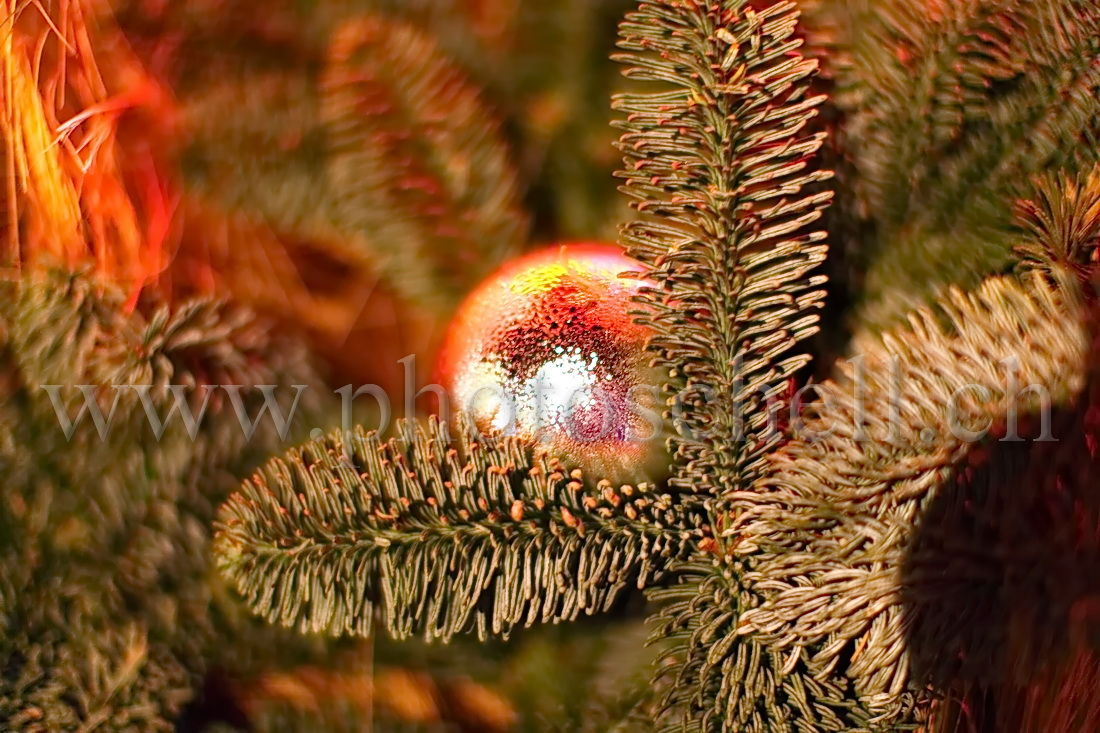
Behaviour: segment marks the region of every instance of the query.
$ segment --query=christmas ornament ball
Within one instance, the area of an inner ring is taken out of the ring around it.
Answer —
[[[659,448],[661,425],[658,403],[659,385],[646,348],[650,328],[636,323],[628,312],[639,308],[632,300],[645,281],[619,276],[638,267],[618,246],[607,244],[567,244],[536,251],[505,265],[474,291],[461,306],[449,328],[440,357],[439,376],[454,409],[468,413],[481,431],[518,435],[608,477],[623,478],[651,473]]]

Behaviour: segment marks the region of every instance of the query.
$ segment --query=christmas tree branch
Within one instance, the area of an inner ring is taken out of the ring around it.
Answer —
[[[653,494],[651,487],[586,486],[578,470],[570,471],[515,438],[476,436],[464,419],[453,432],[435,419],[426,425],[404,424],[405,436],[384,443],[372,432],[310,443],[271,463],[222,508],[217,543],[219,565],[256,611],[270,620],[307,630],[364,635],[370,632],[375,609],[379,609],[387,629],[398,638],[415,634],[444,639],[465,631],[506,635],[514,625],[567,619],[604,610],[629,584],[641,585],[658,575],[664,558],[678,554],[681,541],[667,497]]]
[[[1088,171],[1072,175],[1064,173],[1048,174],[1036,181],[1036,196],[1017,203],[1017,219],[1024,232],[1023,240],[1016,248],[1021,260],[1021,269],[1051,273],[1073,272],[1081,283],[1090,280],[1090,271],[1100,247],[1100,164]]]
[[[786,387],[785,379],[808,360],[790,349],[815,331],[823,278],[810,273],[825,258],[824,234],[807,231],[831,197],[827,191],[810,192],[830,175],[811,166],[823,137],[803,132],[822,100],[807,94],[817,64],[798,55],[799,40],[793,37],[797,14],[792,3],[780,2],[758,13],[742,0],[709,3],[686,1],[645,2],[621,25],[619,60],[629,65],[626,76],[651,84],[651,92],[619,95],[614,106],[627,114],[620,146],[625,155],[624,190],[641,216],[623,227],[623,243],[657,285],[644,293],[645,319],[657,332],[652,344],[661,365],[669,369],[675,455],[680,468],[671,485],[702,497],[719,497],[757,476],[763,456],[777,444],[779,431],[769,430],[766,404]]]
[[[802,58],[795,32],[798,14],[791,2],[779,2],[765,8],[739,0],[712,3],[670,0],[644,3],[621,26],[620,43],[629,78],[649,83],[651,91],[618,96],[614,105],[626,115],[620,147],[625,155],[624,192],[633,198],[639,217],[623,227],[623,244],[657,286],[644,291],[642,319],[657,333],[651,342],[659,365],[669,370],[669,414],[676,436],[672,440],[679,469],[670,482],[687,506],[702,505],[711,524],[728,522],[729,496],[759,477],[781,436],[772,411],[791,375],[809,359],[793,347],[816,331],[824,278],[812,271],[825,260],[824,233],[809,230],[832,196],[821,187],[831,174],[812,166],[824,136],[804,131],[823,100],[808,93],[817,62]],[[656,683],[664,692],[667,730],[848,730],[854,719],[846,713],[842,682],[821,684],[769,652],[761,643],[736,636],[736,618],[756,600],[739,586],[743,568],[726,563],[720,540],[708,539],[695,546],[702,552],[674,572],[677,582],[652,597],[668,603],[659,617],[658,635],[671,642]]]
[[[321,81],[321,109],[330,139],[331,159],[327,165],[341,220],[385,243],[392,258],[388,266],[411,297],[448,308],[520,247],[528,225],[518,201],[514,171],[490,111],[473,88],[423,33],[403,22],[370,16],[344,24],[335,34]]]
[[[1060,427],[1055,408],[1071,404],[1085,384],[1089,340],[1080,298],[1035,274],[1022,285],[1009,277],[990,280],[972,295],[956,291],[932,308],[912,314],[909,326],[855,343],[861,358],[844,364],[840,382],[822,385],[823,401],[801,426],[805,433],[772,456],[772,475],[734,497],[738,510],[729,534],[737,538],[736,552],[753,565],[742,581],[762,600],[742,614],[737,629],[782,651],[810,650],[813,673],[847,675],[862,699],[891,699],[926,682],[910,682],[910,664],[943,651],[971,633],[960,614],[935,630],[936,638],[913,639],[925,593],[942,600],[944,589],[981,587],[998,565],[1025,551],[1035,552],[1019,571],[1026,574],[1043,565],[1044,550],[1033,540],[1014,539],[1007,557],[994,539],[981,539],[982,548],[969,548],[968,536],[980,537],[986,518],[995,526],[994,537],[1026,527],[1029,512],[1039,523],[1044,512],[1027,503],[1033,487],[1010,452],[1057,450],[1058,440],[1083,440],[1078,428]],[[918,550],[920,538],[935,531],[953,549],[930,564]],[[957,502],[950,520],[933,520],[926,515],[938,502]],[[975,646],[958,657],[967,666],[982,666],[990,659]],[[964,533],[948,528],[972,516],[976,528]],[[968,610],[977,614],[984,604],[974,602]],[[1046,536],[1036,525],[1026,533]],[[1039,442],[1026,441],[1021,435],[1039,436]],[[1018,502],[1030,507],[1018,517]],[[914,572],[914,563],[933,566]]]
[[[278,252],[279,241],[269,243],[276,266],[292,255],[297,242],[307,242],[327,257],[294,264],[303,270],[300,283],[280,271],[273,289],[298,296],[321,276],[334,276],[322,264],[330,258],[337,273],[346,268],[366,284],[381,276],[401,296],[434,312],[448,312],[463,294],[521,246],[528,226],[519,199],[516,177],[498,126],[476,89],[437,48],[433,40],[406,23],[373,15],[342,22],[323,51],[292,47],[266,49],[273,57],[261,64],[222,50],[211,60],[207,55],[182,57],[179,65],[203,79],[181,93],[181,123],[187,134],[181,156],[183,178],[195,200],[223,207],[227,217],[260,219],[283,243],[286,252]],[[254,289],[264,288],[262,262],[250,263],[242,256],[231,264],[253,268]]]
[[[753,733],[876,730],[900,730],[888,724],[875,724],[877,716],[911,709],[912,699],[892,700],[890,709],[873,711],[850,698],[849,681],[841,675],[815,676],[807,672],[808,653],[798,649],[778,651],[768,647],[764,640],[740,634],[736,625],[741,614],[756,606],[757,596],[739,580],[746,570],[745,564],[699,560],[680,564],[672,575],[675,581],[651,592],[651,599],[661,605],[651,641],[670,644],[670,653],[663,664],[659,664],[655,687],[668,690],[665,715],[659,721],[660,731],[734,731]]]
[[[858,322],[877,329],[894,325],[911,309],[931,301],[951,284],[969,289],[1011,263],[1015,240],[1011,208],[1014,200],[1027,195],[1031,177],[1054,168],[1088,170],[1097,160],[1100,108],[1100,6],[1083,0],[990,0],[932,4],[905,0],[869,3],[861,0],[838,11],[843,17],[841,46],[850,49],[850,59],[837,65],[837,105],[846,118],[842,145],[855,170],[851,185],[854,209],[872,237],[859,246],[867,275]]]

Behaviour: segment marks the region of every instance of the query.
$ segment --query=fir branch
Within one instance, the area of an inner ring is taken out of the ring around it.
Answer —
[[[856,113],[861,176],[870,195],[862,200],[868,214],[898,223],[914,218],[914,207],[921,216],[941,217],[935,228],[942,228],[973,198],[1004,194],[1026,182],[1028,172],[1036,173],[1053,164],[1069,162],[1095,136],[1096,91],[1100,84],[1098,31],[1100,12],[1093,3],[1076,0],[970,0],[958,3],[918,3],[907,0],[891,0],[851,12],[849,40],[857,50],[856,65],[841,77],[844,86],[858,86],[865,92]]]
[[[808,653],[808,668],[817,676],[847,675],[861,700],[891,700],[935,682],[941,695],[959,664],[983,683],[1013,667],[1000,657],[1012,643],[991,618],[970,624],[988,610],[989,598],[972,599],[992,582],[996,599],[1009,589],[1029,589],[1012,597],[1055,600],[1034,569],[1050,572],[1049,552],[1058,553],[1066,519],[1040,520],[1051,511],[1042,498],[1033,501],[1039,482],[1017,461],[1030,452],[1040,473],[1081,452],[1086,430],[1055,420],[1056,440],[1074,435],[1069,451],[1053,443],[1011,442],[998,458],[993,440],[1042,428],[1032,416],[1073,403],[1085,384],[1090,338],[1083,324],[1082,302],[1075,292],[1056,289],[1038,275],[1022,285],[1009,278],[992,279],[973,295],[954,291],[938,308],[913,314],[909,327],[858,341],[853,351],[862,356],[843,365],[841,382],[823,385],[821,406],[805,418],[802,435],[771,457],[772,474],[735,497],[738,512],[729,531],[737,553],[751,568],[741,579],[762,601],[741,614],[737,631],[783,652]],[[957,611],[944,615],[942,603],[953,591],[974,601],[950,604]],[[1087,490],[1074,479],[1058,480],[1069,491]],[[1032,515],[1044,529],[1025,530]],[[933,542],[942,552],[920,550],[924,542]],[[1004,585],[996,568],[1006,564]],[[1064,457],[1054,462],[1047,455],[1051,450]],[[1090,550],[1066,551],[1070,559]]]
[[[677,554],[681,543],[667,497],[653,494],[648,486],[614,488],[608,483],[587,490],[579,470],[568,471],[515,438],[478,438],[464,419],[453,437],[447,426],[434,420],[386,443],[360,430],[344,439],[336,435],[294,450],[285,461],[273,460],[221,509],[216,547],[219,565],[255,611],[273,622],[334,634],[369,635],[377,608],[388,630],[399,639],[415,633],[441,640],[473,628],[481,635],[506,635],[514,625],[575,618],[578,614],[602,612],[629,584],[641,585],[659,575],[663,559]]]
[[[150,497],[142,492],[162,480],[181,487],[199,455],[211,466],[225,466],[241,461],[246,449],[267,451],[279,443],[273,420],[261,420],[250,440],[220,385],[241,387],[241,406],[250,419],[258,415],[263,397],[253,386],[285,382],[284,375],[293,374],[307,384],[319,383],[299,342],[272,332],[271,326],[245,310],[208,300],[189,301],[174,307],[142,301],[138,311],[126,313],[127,293],[86,273],[51,272],[4,285],[0,321],[5,348],[10,360],[8,404],[17,411],[22,429],[12,434],[12,452],[2,456],[11,471],[34,460],[29,479],[49,475],[51,490],[62,492],[52,501],[55,511],[91,512],[95,531],[109,533],[143,510],[141,501]],[[318,409],[314,390],[306,389],[290,426],[300,425]],[[168,415],[177,406],[173,386],[184,388],[181,397],[196,419],[194,441],[180,414]],[[78,421],[79,411],[88,409],[80,385],[92,386],[90,395],[100,411],[103,431],[87,413]],[[150,417],[150,409],[164,425],[159,436]],[[72,422],[68,437],[58,409]],[[89,475],[102,477],[94,487],[87,485]],[[136,388],[148,386],[145,402]],[[52,396],[44,387],[58,388]]]
[[[346,23],[336,32],[321,83],[322,116],[329,132],[331,158],[327,164],[341,219],[388,246],[391,271],[403,274],[401,282],[416,299],[450,306],[522,244],[527,226],[517,200],[515,177],[489,110],[428,37],[405,23],[371,16]]]
[[[1017,220],[1024,230],[1024,239],[1017,249],[1023,270],[1035,269],[1045,272],[1071,271],[1082,282],[1088,279],[1095,265],[1100,241],[1100,166],[1096,166],[1086,175],[1048,174],[1036,182],[1036,197],[1017,203]]]
[[[172,307],[141,301],[136,312],[126,313],[127,292],[89,275],[53,272],[1,284],[0,317],[3,363],[4,411],[11,429],[8,444],[0,446],[0,466],[10,493],[0,505],[1,628],[9,639],[1,660],[10,675],[0,686],[0,718],[3,729],[70,730],[86,723],[111,731],[169,727],[193,681],[214,660],[242,667],[261,652],[267,660],[317,642],[272,636],[271,629],[251,630],[238,603],[214,602],[222,581],[211,571],[208,553],[214,506],[235,487],[255,454],[270,455],[281,443],[269,420],[246,442],[230,404],[212,399],[193,442],[177,414],[159,440],[149,431],[149,419],[140,400],[121,396],[110,434],[102,440],[88,419],[66,440],[48,398],[39,388],[44,381],[66,385],[65,397],[74,384],[147,384],[153,409],[163,418],[175,401],[167,385],[184,385],[186,399],[196,398],[196,385],[235,384],[242,386],[245,411],[258,414],[250,385],[312,383],[317,381],[298,342],[277,334],[245,311],[208,301],[195,301]],[[150,653],[131,677],[110,688],[107,677],[140,641]],[[110,623],[78,639],[88,625],[106,621],[141,630],[137,642],[117,638]],[[171,672],[171,707],[157,708],[158,687]],[[302,419],[313,406],[307,394],[299,405]],[[61,608],[64,618],[44,612]]]
[[[520,205],[514,172],[493,116],[476,91],[426,36],[400,21],[370,15],[338,25],[325,53],[310,50],[307,62],[295,67],[286,60],[230,64],[234,57],[223,52],[217,60],[230,70],[183,96],[182,123],[186,142],[180,159],[190,191],[237,215],[258,218],[287,243],[285,254],[274,248],[274,265],[285,270],[296,243],[305,241],[366,282],[383,275],[404,298],[441,312],[452,308],[460,297],[523,244],[528,224]],[[305,261],[301,266],[307,283],[326,271]],[[298,297],[303,284],[293,284],[293,273],[274,272]]]
[[[766,408],[808,358],[790,350],[815,331],[824,278],[810,272],[825,259],[824,234],[806,231],[832,197],[827,191],[813,192],[830,174],[810,167],[824,137],[803,132],[822,100],[808,94],[816,63],[802,59],[794,33],[797,15],[792,4],[780,2],[759,11],[740,1],[707,4],[689,2],[646,2],[622,24],[620,44],[629,77],[662,85],[663,91],[619,96],[615,106],[628,114],[620,147],[626,153],[623,190],[634,199],[641,218],[624,226],[623,243],[658,286],[643,293],[644,320],[654,328],[658,364],[670,370],[676,459],[681,466],[671,485],[709,504],[711,521],[724,522],[730,494],[756,479],[765,467],[765,457],[780,441]],[[735,635],[737,612],[754,604],[736,580],[741,568],[696,557],[670,589],[652,593],[656,601],[669,601],[657,633],[672,642],[662,669],[670,678],[665,697],[669,730],[846,730],[848,725],[842,688],[816,682],[802,672],[781,680],[790,670],[756,642]]]
[[[20,488],[21,505],[10,508],[12,521],[21,530],[10,537],[14,545],[50,546],[64,556],[75,543],[92,552],[111,544],[117,533],[143,516],[145,502],[177,481],[191,451],[183,430],[167,430],[163,442],[155,441],[138,394],[122,385],[165,383],[169,374],[155,349],[143,353],[143,316],[124,313],[125,293],[118,287],[81,275],[51,272],[4,285],[0,317],[5,352],[10,355],[6,377],[11,391],[6,396],[20,429],[12,434],[11,451],[0,458],[10,484]],[[71,421],[86,407],[78,385],[93,385],[92,401],[102,413],[104,435],[86,413],[67,436],[56,410],[61,407]],[[166,394],[158,393],[153,400],[163,415]],[[55,386],[58,405],[43,387]],[[156,442],[158,450],[147,450],[147,444]]]
[[[758,604],[757,596],[738,579],[746,570],[742,563],[700,560],[681,564],[674,574],[676,580],[650,595],[663,606],[656,619],[652,641],[671,643],[671,652],[658,667],[657,687],[667,689],[665,715],[658,721],[660,731],[743,731],[748,733],[897,730],[910,729],[912,725],[897,726],[902,716],[914,709],[915,698],[893,699],[887,709],[874,709],[852,699],[850,681],[841,675],[815,678],[807,672],[807,654],[796,649],[777,652],[758,639],[737,633],[738,618]]]
[[[681,466],[671,485],[703,497],[719,497],[755,478],[780,436],[768,427],[764,404],[786,387],[785,380],[808,359],[789,350],[815,331],[823,278],[809,273],[826,257],[822,232],[806,232],[831,197],[828,192],[806,192],[830,175],[811,166],[823,136],[802,133],[822,100],[806,93],[817,64],[798,55],[799,41],[792,37],[798,15],[792,3],[780,2],[758,13],[741,0],[711,4],[686,0],[642,3],[622,24],[620,40],[627,77],[657,84],[658,91],[617,96],[614,106],[627,114],[620,146],[625,155],[623,191],[634,199],[640,218],[623,226],[622,242],[658,286],[643,293],[644,321],[656,330],[652,345],[660,365],[670,370],[676,459]]]
[[[20,630],[6,638],[0,653],[3,663],[3,675],[0,679],[0,725],[6,731],[102,730],[107,731],[174,731],[174,720],[192,694],[190,675],[166,646],[149,640],[148,630],[139,625],[122,623],[116,627],[97,625],[80,616],[73,618],[27,618]],[[39,611],[56,605],[55,599],[39,598]],[[62,612],[50,610],[45,616],[62,616]]]
[[[838,89],[835,100],[845,117],[840,138],[855,174],[850,181],[856,211],[869,235],[858,249],[868,276],[858,320],[865,325],[884,328],[903,316],[913,305],[929,302],[951,283],[968,289],[1012,262],[1011,205],[1026,194],[1030,178],[1054,167],[1088,171],[1096,162],[1100,129],[1100,7],[1086,0],[969,0],[953,3],[890,0],[872,3],[862,0],[836,7],[844,32],[837,45],[847,49],[847,60],[835,66]]]

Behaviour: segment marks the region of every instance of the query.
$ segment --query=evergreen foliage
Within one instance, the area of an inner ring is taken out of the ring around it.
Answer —
[[[803,131],[822,99],[808,95],[808,81],[817,64],[796,54],[800,42],[792,37],[798,15],[790,4],[779,4],[759,14],[737,2],[712,7],[646,2],[622,24],[620,44],[629,77],[657,83],[657,91],[619,96],[614,105],[627,115],[620,147],[625,151],[624,191],[633,198],[640,216],[623,228],[625,246],[657,286],[646,291],[644,321],[655,328],[651,346],[671,375],[669,407],[683,414],[674,416],[675,457],[681,469],[670,484],[686,492],[717,497],[756,475],[762,457],[780,441],[778,431],[768,430],[765,404],[787,386],[785,380],[809,359],[789,349],[815,331],[823,278],[808,273],[825,259],[824,233],[804,231],[818,216],[831,194],[802,192],[804,188],[829,176],[809,166],[823,136]]]
[[[968,287],[1012,264],[1014,240],[1012,209],[1015,199],[1030,197],[1030,179],[1048,170],[1088,171],[1097,160],[1100,112],[1100,7],[1087,0],[968,0],[961,2],[918,0],[819,2],[810,17],[835,85],[833,101],[841,116],[836,131],[845,160],[841,184],[849,217],[843,230],[858,241],[846,245],[852,269],[865,274],[857,292],[856,324],[879,328],[904,320],[905,311],[930,301],[951,284]]]
[[[438,51],[431,40],[410,26],[372,16],[344,24],[332,38],[326,70],[321,78],[321,108],[329,138],[327,166],[341,223],[385,242],[391,268],[405,274],[398,279],[418,301],[454,306],[461,297],[520,247],[526,235],[526,222],[517,205],[515,174],[491,121],[492,117],[475,92]],[[420,284],[413,274],[426,270]]]
[[[86,621],[67,619],[62,623],[23,626],[19,633],[5,640],[4,696],[0,700],[0,718],[8,731],[76,730],[92,727],[113,731],[174,731],[174,721],[192,694],[190,676],[175,654],[163,644],[150,644],[145,631],[139,627],[118,629],[112,624],[89,628]]]
[[[621,24],[621,57],[640,90],[621,96],[625,186],[638,214],[623,230],[624,245],[655,285],[639,297],[639,317],[654,328],[654,360],[670,374],[666,390],[675,472],[653,513],[625,516],[596,498],[569,505],[564,468],[549,485],[520,459],[441,465],[442,425],[386,445],[373,436],[331,437],[273,462],[222,509],[219,560],[257,613],[302,628],[364,633],[377,611],[392,634],[446,638],[463,629],[506,634],[514,624],[560,619],[603,607],[627,576],[654,584],[654,639],[667,646],[652,688],[665,699],[655,724],[666,730],[789,731],[897,730],[957,724],[994,699],[992,719],[1012,721],[1012,691],[1035,686],[1037,669],[1071,669],[1073,613],[1093,592],[1083,565],[1093,550],[1067,541],[1079,521],[1096,526],[1088,507],[1085,415],[1091,338],[1087,285],[1096,213],[1092,184],[1068,178],[1043,184],[1044,200],[1020,208],[1030,232],[1022,238],[1009,212],[1029,173],[1051,165],[1074,165],[1078,141],[1091,139],[1090,97],[1062,92],[1091,89],[1091,11],[1078,3],[941,5],[894,2],[880,14],[850,6],[845,17],[882,24],[832,70],[853,160],[841,187],[888,257],[950,233],[1009,252],[1018,243],[1033,275],[990,279],[974,292],[952,291],[883,336],[869,329],[852,343],[860,368],[852,361],[790,425],[786,441],[773,422],[791,376],[808,360],[795,347],[817,329],[825,235],[812,229],[832,195],[821,185],[830,175],[813,162],[824,137],[809,126],[823,99],[810,91],[817,63],[801,56],[793,3],[645,1]],[[1002,447],[995,441],[1020,425],[1029,437],[1048,402],[1012,391],[1007,358],[1015,358],[1019,382],[1049,396],[1074,445]],[[959,245],[975,276],[991,268],[988,250]],[[1052,555],[1058,557],[1065,596],[1041,585]],[[1042,29],[1038,44],[1008,53],[1020,28]],[[911,77],[930,84],[916,106],[907,97]],[[1049,530],[1025,538],[1028,516],[1042,516]],[[937,270],[944,285],[967,278],[950,264]],[[892,71],[909,77],[896,84],[858,76]],[[983,440],[965,438],[984,419],[994,427]],[[464,477],[460,497],[439,490],[457,475]],[[1022,600],[1006,617],[999,588]],[[1055,485],[1075,499],[1051,499],[1041,488]],[[1053,461],[1057,478],[1039,480],[1036,472]],[[950,605],[952,592],[972,601],[960,610]],[[878,52],[884,64],[864,63],[861,55]],[[1034,640],[1017,632],[1038,622]],[[581,505],[607,514],[578,516]]]
[[[1100,164],[1089,171],[1072,176],[1064,174],[1048,175],[1036,181],[1035,198],[1022,200],[1017,206],[1017,219],[1022,231],[1022,242],[1016,248],[1023,270],[1036,270],[1051,275],[1061,272],[1072,273],[1082,284],[1090,280],[1091,263],[1095,262],[1100,241]]]
[[[177,147],[162,153],[181,168],[180,254],[153,287],[158,240],[134,263],[136,243],[155,234],[156,208],[111,154],[86,160],[58,128],[66,73],[96,76],[80,3],[60,3],[63,29],[85,33],[56,81],[35,79],[23,27],[0,44],[0,157],[14,186],[0,193],[7,256],[33,263],[0,286],[0,626],[0,729],[21,731],[213,729],[707,731],[1095,731],[1100,725],[1098,450],[1100,6],[1089,0],[641,0],[619,27],[627,91],[615,97],[623,165],[618,175],[633,211],[620,233],[647,286],[637,303],[664,386],[672,473],[667,481],[618,486],[515,438],[478,432],[465,417],[402,420],[391,435],[358,429],[317,436],[288,451],[269,415],[250,437],[239,419],[259,414],[258,385],[319,385],[315,363],[288,323],[336,336],[330,321],[365,318],[355,294],[368,285],[440,315],[528,236],[523,189],[569,219],[539,231],[589,231],[607,212],[586,154],[600,76],[581,73],[600,18],[620,1],[336,0],[319,6],[279,1],[260,19],[252,2],[214,0],[214,23],[184,5],[118,1],[111,8],[148,63],[179,41],[162,71],[178,97]],[[808,401],[793,397],[824,302],[827,228],[858,291],[850,353]],[[608,670],[638,664],[629,623],[570,631],[571,642],[529,626],[619,610],[634,589],[646,588],[653,653],[643,681]],[[374,637],[379,626],[392,637],[465,645],[459,634],[510,639],[508,650],[455,653],[462,670]],[[178,414],[161,436],[153,428],[179,399],[207,410],[193,435]],[[335,411],[309,389],[298,407],[314,427]],[[506,64],[540,24],[548,26],[513,70]],[[112,421],[76,420],[89,397]],[[238,306],[242,301],[283,317],[281,326]],[[105,104],[103,84],[79,99]],[[242,386],[209,398],[203,385]],[[563,677],[533,693],[550,670]]]
[[[953,293],[939,308],[912,314],[910,325],[855,344],[859,357],[844,367],[842,382],[822,384],[820,409],[807,417],[799,437],[772,455],[769,476],[735,495],[736,518],[727,531],[747,568],[740,580],[759,594],[759,603],[741,612],[735,632],[765,641],[776,652],[804,655],[811,674],[846,675],[859,698],[883,714],[904,692],[958,680],[954,670],[926,680],[931,662],[970,666],[963,679],[990,685],[989,672],[1007,668],[1000,654],[1010,646],[1005,630],[989,626],[1002,601],[1017,608],[1024,598],[1054,600],[1034,585],[1050,573],[1051,538],[1026,520],[1042,505],[1040,487],[1012,477],[1026,448],[1005,449],[995,441],[1006,436],[1040,437],[1040,403],[1066,406],[1082,390],[1089,338],[1081,324],[1081,303],[1034,278],[1024,287],[1009,279],[990,279],[974,294]],[[1047,469],[1052,444],[1019,439]],[[1064,422],[1055,427],[1058,440],[1072,436]],[[1051,632],[1034,628],[1037,648]],[[992,425],[994,433],[983,441],[975,438]],[[981,647],[966,636],[983,635]],[[1061,517],[1053,526],[1068,529]],[[1073,574],[1075,563],[1061,568]]]
[[[198,71],[182,101],[182,127],[187,137],[180,158],[188,187],[233,212],[251,212],[284,236],[332,244],[336,260],[390,281],[410,300],[439,310],[456,305],[458,297],[520,246],[527,226],[518,204],[515,177],[489,112],[472,87],[435,48],[434,42],[406,24],[374,16],[344,22],[323,49],[268,41],[270,61],[262,65],[224,50],[209,70]],[[217,113],[230,105],[238,111],[231,116]]]
[[[150,302],[127,314],[125,292],[86,273],[57,273],[4,283],[0,320],[4,359],[4,436],[0,444],[0,464],[8,489],[0,508],[0,573],[3,577],[0,612],[5,637],[0,695],[0,726],[5,730],[59,731],[93,727],[109,730],[171,730],[209,666],[227,662],[243,669],[262,656],[268,665],[285,655],[318,653],[318,643],[287,635],[274,654],[272,630],[256,623],[231,602],[208,562],[212,512],[255,459],[276,449],[282,441],[268,417],[246,441],[228,395],[211,398],[193,442],[177,414],[158,441],[137,391],[112,389],[114,385],[150,385],[149,408],[165,419],[175,400],[167,385],[181,385],[197,416],[202,385],[241,385],[241,407],[254,419],[260,407],[253,384],[317,383],[299,343],[276,336],[246,312],[199,300],[173,309]],[[93,418],[75,419],[85,401],[76,385],[93,385],[104,416],[102,437]],[[73,422],[71,438],[65,439],[62,422],[44,385],[59,385],[58,404]],[[307,392],[298,408],[314,415],[319,405]]]
[[[415,633],[446,640],[463,630],[505,636],[514,625],[569,618],[604,610],[623,588],[648,581],[658,572],[661,558],[676,555],[680,542],[668,497],[653,494],[651,487],[586,486],[578,469],[569,470],[513,437],[479,436],[465,420],[453,428],[434,420],[425,426],[405,424],[400,437],[384,443],[375,434],[362,432],[306,445],[283,460],[274,460],[221,510],[218,549],[220,565],[254,610],[273,621],[315,632],[369,634],[377,607],[389,632],[399,638]]]

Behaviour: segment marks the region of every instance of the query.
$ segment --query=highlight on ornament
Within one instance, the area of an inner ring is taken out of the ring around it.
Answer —
[[[551,450],[615,471],[628,472],[641,468],[652,457],[661,431],[661,416],[656,408],[659,390],[646,349],[649,329],[634,322],[631,312],[637,307],[633,301],[645,281],[623,275],[638,267],[616,245],[577,243],[542,248],[502,267],[471,293],[454,317],[441,352],[438,378],[457,409],[467,412],[480,430],[523,437]]]

